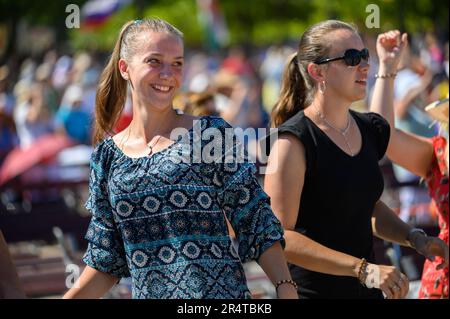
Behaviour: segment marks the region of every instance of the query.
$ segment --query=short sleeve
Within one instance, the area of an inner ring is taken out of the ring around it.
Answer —
[[[304,149],[305,158],[306,164],[306,168],[308,172],[313,172],[315,168],[316,159],[315,150],[313,143],[310,138],[309,134],[306,133],[302,126],[296,127],[292,125],[282,125],[277,129],[278,136],[285,133],[290,133],[298,139],[302,145]]]
[[[126,261],[123,242],[114,222],[113,214],[108,195],[107,178],[109,155],[105,144],[100,144],[94,151],[91,157],[91,166],[89,188],[89,196],[85,207],[93,214],[85,237],[89,244],[83,260],[87,265],[99,271],[107,273],[119,278],[130,276]]]
[[[388,122],[380,115],[376,113],[371,112],[363,114],[367,117],[372,133],[373,132],[375,142],[378,153],[378,160],[381,160],[384,156],[386,152],[389,143],[390,135],[390,127]]]
[[[219,128],[227,130],[222,133],[229,138],[224,138],[222,147],[223,155],[217,163],[216,181],[218,186],[218,202],[231,224],[235,232],[239,246],[238,250],[239,256],[242,262],[246,262],[252,260],[258,261],[263,252],[279,241],[284,248],[283,229],[281,224],[274,214],[270,206],[270,199],[260,185],[255,175],[256,169],[254,163],[249,162],[241,144],[237,142],[231,126],[222,120],[224,124]],[[225,145],[228,141],[231,145]]]

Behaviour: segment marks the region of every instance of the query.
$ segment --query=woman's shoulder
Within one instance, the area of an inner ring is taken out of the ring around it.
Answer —
[[[291,127],[295,127],[300,129],[307,126],[308,124],[307,118],[303,110],[302,110],[298,112],[293,116],[287,120],[278,127],[280,130],[280,128]]]
[[[386,119],[385,119],[379,114],[372,112],[361,112],[354,110],[350,110],[350,112],[353,116],[361,120],[364,124],[377,129],[383,129],[390,126],[389,125],[389,124]]]
[[[115,154],[113,137],[112,136],[108,136],[96,144],[91,155],[91,165],[98,165],[103,166],[107,163],[110,163],[111,158]]]
[[[303,111],[300,111],[276,128],[275,132],[276,132],[278,136],[282,134],[289,134],[293,135],[298,138],[300,142],[305,143],[305,141],[308,137],[310,130],[309,129],[312,125]]]
[[[227,128],[233,128],[233,126],[231,125],[226,121],[222,118],[218,116],[201,116],[200,119],[204,125],[205,128],[216,128],[220,129]]]
[[[363,128],[366,128],[368,131],[377,136],[377,138],[381,137],[388,140],[390,135],[390,126],[387,120],[385,119],[379,114],[372,112],[361,112],[350,110],[350,112],[354,118],[359,119],[359,122],[363,124]]]
[[[368,137],[377,148],[378,156],[379,161],[384,155],[387,149],[389,143],[390,135],[390,126],[386,119],[385,119],[380,115],[376,113],[372,112],[359,112],[351,110],[350,111],[354,118],[358,120],[362,125],[360,126],[361,130],[361,134]]]
[[[222,118],[218,116],[203,116],[200,118],[201,128],[201,133],[205,141],[209,141],[210,137],[219,137],[223,144],[228,139],[233,139],[239,134],[235,127],[234,127],[229,123]]]
[[[182,128],[187,130],[190,126],[194,130],[201,128],[202,131],[208,128],[218,128],[233,127],[219,116],[195,116],[188,114],[183,114],[183,120],[179,124]]]

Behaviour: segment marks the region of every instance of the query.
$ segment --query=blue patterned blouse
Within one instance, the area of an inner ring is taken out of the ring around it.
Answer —
[[[269,206],[269,199],[259,185],[254,175],[256,167],[247,161],[241,162],[236,160],[224,163],[225,157],[237,152],[236,142],[228,150],[225,142],[231,126],[221,119],[214,117],[202,117],[199,125],[186,132],[167,148],[148,157],[130,158],[119,149],[110,137],[102,141],[93,152],[91,161],[90,194],[86,206],[93,214],[86,237],[90,244],[83,259],[88,266],[120,278],[132,276],[132,298],[250,298],[241,262],[257,260],[264,251],[278,241],[284,245],[282,227]],[[212,141],[197,133],[211,127],[219,129],[221,137],[214,139],[220,155],[215,157],[212,163],[189,161],[180,161],[180,156],[190,155],[194,159],[195,146],[204,146]],[[229,236],[224,213],[233,226],[238,240],[238,253],[234,248]]]

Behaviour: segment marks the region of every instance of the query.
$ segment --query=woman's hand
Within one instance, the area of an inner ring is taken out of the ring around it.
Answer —
[[[400,31],[394,30],[383,33],[378,36],[376,46],[379,59],[381,73],[396,73],[398,65],[400,61],[401,56],[407,44],[407,34],[405,33],[401,35]]]
[[[377,288],[381,290],[387,299],[400,299],[405,297],[409,290],[409,281],[406,275],[403,274],[394,267],[393,266],[369,264],[367,265],[365,283],[366,287],[371,288]]]

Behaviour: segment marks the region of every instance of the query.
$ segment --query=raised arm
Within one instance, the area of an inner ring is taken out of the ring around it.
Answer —
[[[431,163],[433,155],[433,148],[431,142],[424,138],[395,129],[394,96],[394,77],[377,78],[370,107],[371,111],[379,114],[385,118],[389,123],[391,128],[391,135],[388,147],[386,153],[390,160],[419,176],[425,177],[427,173]],[[400,31],[391,31],[379,35],[377,41],[377,52],[379,57],[380,63],[378,75],[383,76],[396,73],[401,54],[407,44],[407,35],[403,34],[400,39]]]

